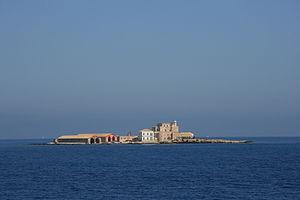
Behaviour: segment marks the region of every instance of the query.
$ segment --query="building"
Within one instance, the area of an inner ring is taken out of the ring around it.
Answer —
[[[138,137],[139,141],[143,142],[144,143],[150,143],[157,142],[157,140],[156,140],[154,131],[150,129],[143,129],[139,131],[139,135]]]
[[[118,142],[118,137],[115,135],[111,133],[87,133],[89,134],[85,134],[67,135],[63,135],[54,140],[54,143],[57,144],[94,144],[111,143]]]
[[[138,140],[138,136],[126,135],[128,136],[119,136],[119,142],[122,143],[130,143],[134,142]]]
[[[179,133],[179,126],[178,126],[176,121],[172,121],[174,122],[166,123],[159,123],[155,126],[152,128],[155,133],[155,135],[158,141],[161,142],[170,142],[175,139],[174,136],[175,134]]]
[[[190,132],[179,132],[179,127],[176,121],[172,121],[174,122],[165,123],[167,122],[161,123],[159,123],[151,129],[154,131],[155,138],[156,138],[158,142],[166,142],[179,141],[183,139],[189,139],[194,138],[194,134]]]
[[[186,139],[192,139],[194,138],[194,134],[191,132],[180,132],[178,133],[174,133],[173,138],[174,136],[174,140],[180,141]]]

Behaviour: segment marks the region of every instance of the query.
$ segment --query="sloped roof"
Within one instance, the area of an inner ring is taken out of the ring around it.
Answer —
[[[79,139],[85,139],[97,137],[106,137],[114,135],[115,134],[109,133],[87,133],[85,134],[68,135],[63,135],[57,138],[60,139],[68,139],[77,138],[75,139],[79,138],[77,139],[81,138]]]

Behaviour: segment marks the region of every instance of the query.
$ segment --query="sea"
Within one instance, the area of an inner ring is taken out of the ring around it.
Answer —
[[[237,139],[246,139],[254,142],[247,144],[175,144],[153,145],[123,145],[119,144],[107,145],[42,145],[51,140],[0,140],[0,200],[54,199],[140,199],[144,200],[153,199],[194,199],[215,200],[228,199],[251,200],[255,199],[262,200],[300,200],[300,137],[261,137],[259,138],[233,138]]]

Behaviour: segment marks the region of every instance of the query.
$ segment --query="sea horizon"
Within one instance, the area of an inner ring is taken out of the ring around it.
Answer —
[[[249,1],[227,0],[180,0],[147,1],[129,0],[102,1],[64,0],[55,1],[45,0],[0,0],[0,178],[0,200],[92,200],[96,199],[115,200],[276,200],[300,200],[300,0],[253,0]]]

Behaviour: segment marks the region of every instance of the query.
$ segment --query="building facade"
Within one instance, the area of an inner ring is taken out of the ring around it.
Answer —
[[[180,132],[178,133],[174,133],[174,136],[173,134],[174,139],[173,140],[181,141],[182,140],[186,139],[190,139],[194,138],[194,134],[191,132]]]
[[[158,141],[161,142],[173,142],[171,141],[175,139],[175,134],[179,133],[179,126],[178,126],[176,121],[172,121],[174,122],[166,123],[159,123],[151,129],[155,132],[155,135]]]
[[[139,135],[138,137],[139,141],[146,143],[148,143],[146,142],[150,143],[158,141],[156,140],[154,131],[150,129],[143,129],[139,131]]]
[[[138,136],[126,135],[128,136],[119,136],[119,142],[122,143],[130,143],[138,141]]]
[[[190,132],[181,132],[179,131],[179,127],[176,121],[172,121],[174,122],[169,122],[159,123],[151,129],[154,133],[155,140],[158,142],[165,143],[170,143],[174,141],[179,141],[185,139],[189,139],[194,138],[194,134]]]
[[[118,137],[115,135],[111,133],[98,133],[92,134],[94,133],[87,133],[89,134],[85,134],[67,135],[63,135],[54,140],[54,143],[57,144],[101,144],[118,142]]]

